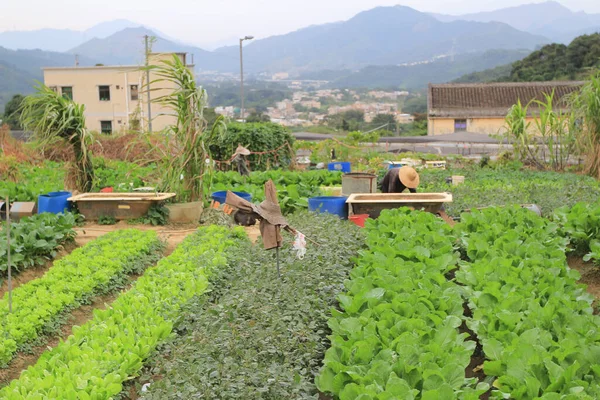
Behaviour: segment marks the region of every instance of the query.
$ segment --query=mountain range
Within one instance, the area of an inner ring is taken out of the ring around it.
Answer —
[[[346,21],[312,26],[286,34],[259,39],[249,43],[245,52],[245,68],[250,73],[288,72],[293,75],[309,71],[346,69],[357,70],[372,65],[394,65],[435,60],[440,57],[482,52],[498,49],[509,50],[532,50],[551,41],[537,32],[549,31],[548,24],[534,21],[555,21],[561,18],[579,18],[589,20],[586,24],[577,24],[578,29],[586,29],[595,23],[596,14],[574,13],[557,3],[548,2],[504,9],[493,12],[455,16],[426,14],[405,6],[379,7],[360,13]],[[83,31],[48,29],[37,31],[11,31],[0,33],[0,45],[9,49],[39,49],[77,54],[104,64],[136,64],[143,58],[143,35],[156,36],[153,51],[179,51],[194,54],[197,69],[224,72],[238,72],[239,46],[227,46],[208,51],[169,37],[156,30],[128,20],[116,20],[100,24]]]
[[[153,52],[181,52],[188,53],[194,57],[194,61],[201,70],[219,70],[225,72],[232,70],[238,71],[239,65],[239,53],[232,59],[225,55],[212,52],[164,38],[151,29],[143,27],[130,27],[117,32],[105,38],[95,38],[69,50],[69,54],[76,54],[95,59],[106,65],[136,65],[143,62],[145,53],[144,36],[155,37],[150,46]]]
[[[252,72],[271,72],[284,71],[294,73],[305,71],[325,69],[357,69],[370,65],[393,65],[431,60],[441,56],[460,54],[498,49],[532,49],[548,41],[544,37],[522,32],[506,24],[494,22],[485,23],[465,21],[442,22],[431,16],[408,7],[400,6],[378,7],[358,14],[349,20],[344,22],[313,26],[283,35],[266,38],[250,44],[244,54],[245,67]],[[233,56],[237,50],[234,46],[216,49],[215,53]]]
[[[309,74],[327,74],[336,85],[364,86],[378,86],[390,81],[397,85],[408,87],[421,86],[430,81],[438,82],[454,79],[462,74],[507,64],[554,40],[561,42],[581,33],[596,31],[600,25],[600,15],[572,11],[556,2],[550,1],[487,12],[456,16],[424,13],[405,6],[378,7],[358,14],[347,21],[311,26],[290,33],[255,40],[247,44],[244,51],[244,66],[249,75],[289,72],[292,78]],[[228,46],[209,51],[169,37],[156,30],[128,20],[121,19],[102,23],[82,31],[52,29],[0,32],[0,93],[30,92],[32,81],[42,78],[41,66],[73,66],[77,54],[80,65],[93,65],[97,63],[108,65],[138,64],[143,61],[145,35],[156,37],[151,50],[158,52],[184,52],[192,54],[198,71],[211,71],[236,74],[239,70],[239,46]]]
[[[534,3],[500,9],[494,11],[457,15],[430,14],[442,22],[449,22],[461,20],[467,21],[486,22],[494,21],[506,23],[519,30],[546,37],[554,42],[569,44],[575,37],[585,34],[594,33],[600,31],[600,14],[589,14],[583,11],[575,12],[555,1],[548,1],[540,3]]]
[[[544,37],[522,32],[503,23],[491,22],[485,23],[464,21],[442,22],[431,16],[408,7],[396,6],[392,7],[380,7],[360,13],[347,21],[309,27],[283,35],[257,40],[249,44],[244,54],[244,65],[248,73],[272,73],[284,71],[292,74],[325,69],[358,69],[371,65],[392,65],[433,60],[439,57],[480,52],[495,49],[514,50],[533,49],[547,42]],[[143,35],[158,36],[152,47],[153,51],[180,51],[194,54],[196,67],[201,70],[228,72],[237,72],[239,67],[239,46],[222,47],[211,52],[195,47],[177,43],[159,36],[148,28],[127,28],[105,38],[95,38],[68,51],[96,59],[105,64],[136,64],[143,56]]]
[[[46,28],[38,30],[26,31],[10,31],[0,32],[0,46],[12,50],[28,50],[39,49],[56,52],[66,52],[86,42],[96,38],[102,39],[128,28],[141,27],[144,25],[125,19],[118,19],[100,23],[88,29],[81,31],[66,29],[56,29]],[[155,29],[153,31],[162,37],[174,40]]]
[[[530,51],[522,50],[488,50],[490,51],[461,54],[454,57],[447,57],[423,64],[409,65],[368,66],[358,71],[344,74],[339,72],[333,79],[329,79],[331,87],[340,88],[356,88],[367,87],[408,89],[412,91],[422,89],[430,83],[445,83],[459,78],[467,74],[492,68],[501,65],[509,65],[528,55]],[[318,79],[315,75],[312,79]]]

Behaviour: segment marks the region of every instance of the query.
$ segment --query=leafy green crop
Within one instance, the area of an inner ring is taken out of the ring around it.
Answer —
[[[584,255],[585,262],[591,259],[596,261],[600,260],[600,202],[590,203],[576,203],[571,209],[567,206],[561,208],[555,211],[553,218],[560,226],[561,235],[569,239],[570,243],[570,250],[579,255]]]
[[[579,202],[596,202],[600,195],[600,185],[598,181],[588,176],[569,173],[543,172],[530,170],[517,170],[506,168],[493,169],[489,168],[469,168],[467,169],[432,170],[420,170],[421,180],[419,192],[443,192],[447,191],[453,193],[453,202],[446,204],[446,211],[453,216],[459,216],[463,210],[481,207],[522,204],[529,204],[533,203],[539,205],[544,216],[551,216],[554,210],[564,206],[572,206]],[[465,182],[457,186],[445,183],[445,178],[454,175],[465,175]]]
[[[284,215],[308,209],[308,198],[322,195],[319,187],[326,186],[341,185],[341,172],[323,170],[298,172],[275,170],[262,172],[253,172],[246,179],[236,172],[219,172],[214,175],[212,190],[217,191],[231,190],[251,193],[254,202],[260,202],[264,200],[264,184],[271,178],[276,185],[281,208]]]
[[[17,271],[42,264],[47,260],[54,258],[58,247],[73,240],[75,236],[73,228],[76,222],[74,215],[70,214],[56,214],[44,213],[21,219],[19,222],[11,222],[11,263],[13,271]],[[7,257],[6,223],[0,227],[0,275],[6,274],[8,262]]]
[[[317,399],[318,393],[313,381],[329,343],[326,337],[329,332],[327,326],[328,310],[336,304],[335,298],[343,289],[343,282],[353,264],[352,259],[363,244],[363,235],[359,229],[335,217],[304,212],[290,217],[290,223],[311,238],[319,242],[319,247],[310,245],[304,260],[297,260],[287,245],[281,251],[281,279],[277,276],[274,253],[246,243],[231,249],[228,253],[231,262],[216,274],[208,300],[198,299],[185,308],[183,321],[177,325],[180,336],[161,350],[161,354],[142,377],[141,382],[152,381],[148,391],[141,394],[143,399]]]
[[[558,225],[543,219],[531,212],[517,207],[497,209],[492,208],[463,215],[461,223],[455,227],[470,262],[462,263],[455,277],[462,285],[472,316],[466,323],[480,340],[487,359],[483,369],[488,376],[497,377],[491,397],[499,399],[596,399],[600,398],[600,387],[597,383],[600,376],[600,317],[593,315],[592,296],[587,293],[584,286],[577,284],[579,274],[567,267],[565,253],[567,241],[558,234]]]
[[[11,182],[0,175],[0,193],[7,193],[11,200],[22,201],[36,201],[39,195],[51,192],[63,190],[65,173],[61,163],[46,161],[38,166],[25,163],[19,163],[18,168],[19,178],[17,183]]]
[[[130,192],[132,189],[147,186],[149,181],[154,184],[158,181],[157,173],[157,167],[153,164],[145,166],[140,166],[134,163],[106,159],[98,157],[94,157],[94,172],[95,176],[94,187],[97,190],[107,187],[113,187],[114,191],[119,192]]]
[[[107,234],[74,251],[69,255],[55,262],[53,266],[44,276],[17,287],[13,292],[13,312],[8,314],[8,293],[0,302],[0,365],[8,363],[19,348],[35,340],[59,320],[60,315],[83,304],[95,295],[105,293],[115,288],[123,287],[128,273],[140,272],[159,257],[161,246],[155,231],[120,230]]]
[[[142,277],[137,280],[132,289],[120,295],[107,310],[95,311],[93,319],[82,326],[74,328],[73,335],[53,349],[44,353],[35,365],[30,367],[8,386],[0,391],[0,397],[7,400],[28,399],[109,399],[121,393],[123,383],[138,373],[144,361],[171,332],[173,322],[181,312],[181,307],[193,297],[202,294],[208,287],[208,277],[217,269],[224,267],[227,261],[224,252],[246,234],[241,230],[231,231],[222,227],[210,226],[185,239],[170,256],[159,261],[156,267],[148,269]],[[132,231],[119,233],[124,236],[132,236]]]
[[[450,227],[431,214],[405,209],[385,210],[377,220],[368,220],[366,227],[368,250],[362,252],[347,284],[348,293],[338,297],[344,312],[334,311],[328,325],[332,328],[332,346],[326,353],[324,367],[315,382],[321,391],[332,394],[339,400],[370,399],[476,399],[488,390],[488,385],[465,377],[465,368],[469,365],[476,343],[467,339],[468,334],[459,332],[463,314],[463,303],[459,287],[446,279],[444,274],[456,268],[459,254],[454,251]]]

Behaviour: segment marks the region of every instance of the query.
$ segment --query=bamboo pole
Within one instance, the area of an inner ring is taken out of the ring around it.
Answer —
[[[10,211],[9,198],[7,195],[6,202],[6,216],[7,230],[6,228],[7,234],[7,260],[8,282],[8,305],[9,313],[12,313],[12,287],[11,264],[11,257],[10,234]]]

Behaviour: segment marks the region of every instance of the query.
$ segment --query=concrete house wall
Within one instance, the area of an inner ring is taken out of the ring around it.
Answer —
[[[430,84],[428,92],[428,135],[436,135],[451,134],[457,132],[456,126],[457,122],[466,123],[466,132],[491,135],[504,133],[506,129],[505,119],[511,107],[520,100],[524,106],[534,100],[544,100],[544,94],[551,94],[553,91],[555,96],[554,103],[557,109],[565,108],[564,98],[580,88],[584,82],[570,81],[565,82],[537,82],[515,83],[465,84]],[[535,133],[534,119],[537,114],[536,107],[530,106],[527,120],[530,124],[530,132]]]
[[[137,123],[141,131],[148,131],[147,92],[146,73],[140,69],[144,66],[105,66],[83,67],[51,67],[43,69],[45,84],[61,93],[65,91],[65,87],[72,87],[73,101],[85,105],[86,127],[91,130],[101,132],[102,121],[112,121],[112,132],[122,132],[132,129]],[[162,82],[151,84],[151,111],[153,132],[163,131],[167,126],[176,122],[176,118],[172,111],[153,101],[161,96],[168,94],[174,85]],[[170,60],[176,54],[182,61],[186,62],[186,55],[182,53],[153,53],[149,58],[149,63],[154,66],[162,60]],[[110,100],[100,100],[100,86],[108,86],[110,91]],[[157,80],[158,76],[151,72],[150,77],[150,82]],[[133,85],[137,85],[137,100],[133,96]],[[189,69],[193,72],[193,66],[189,65]]]

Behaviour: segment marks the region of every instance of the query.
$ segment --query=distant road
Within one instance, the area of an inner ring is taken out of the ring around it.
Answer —
[[[411,152],[429,153],[442,155],[457,154],[466,156],[473,155],[480,155],[484,154],[495,155],[501,152],[513,148],[505,142],[503,143],[498,139],[492,138],[486,135],[463,132],[446,135],[406,137],[384,137],[380,138],[377,148],[383,151],[396,152]],[[310,132],[298,132],[293,134],[298,140],[313,141],[320,141],[337,137],[333,135],[309,133]]]
[[[512,146],[505,144],[500,144],[500,141],[485,135],[469,133],[464,132],[447,135],[429,136],[405,137],[380,137],[379,144],[374,146],[381,151],[398,152],[412,152],[429,153],[442,155],[459,154],[466,156],[487,154],[492,155],[496,155],[504,150],[511,149]],[[320,141],[337,137],[333,135],[309,133],[310,132],[298,132],[293,134],[298,140],[313,141]],[[20,131],[11,131],[12,136],[20,140],[26,141],[29,137],[31,133]]]
[[[411,136],[389,137],[382,137],[379,139],[379,143],[448,143],[470,143],[493,144],[499,144],[500,140],[484,134],[480,134],[463,132],[444,135],[428,136]],[[307,132],[296,132],[292,134],[299,140],[312,141],[319,141],[339,137],[328,134],[319,134]]]

